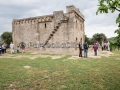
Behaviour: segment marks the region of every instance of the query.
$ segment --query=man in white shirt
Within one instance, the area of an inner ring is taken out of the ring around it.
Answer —
[[[6,53],[5,52],[5,47],[3,43],[2,45],[2,54]]]
[[[108,51],[110,51],[110,44],[108,40],[107,47]]]
[[[10,53],[12,54],[14,51],[14,45],[11,41],[10,48]]]

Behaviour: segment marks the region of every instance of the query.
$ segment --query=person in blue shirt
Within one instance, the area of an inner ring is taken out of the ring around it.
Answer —
[[[89,47],[87,42],[85,42],[84,45],[84,58],[87,58],[88,56],[88,47]]]

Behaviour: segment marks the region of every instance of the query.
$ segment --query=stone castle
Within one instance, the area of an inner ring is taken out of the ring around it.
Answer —
[[[77,43],[81,42],[83,45],[84,41],[84,17],[81,13],[78,8],[77,8],[73,5],[69,6],[66,6],[66,13],[65,13],[62,11],[54,11],[53,14],[49,15],[33,17],[20,19],[13,19],[12,24],[12,34],[13,42],[16,48],[22,41],[25,44],[27,49],[29,50],[35,48],[36,48],[35,50],[45,51],[47,52],[64,53],[71,53],[77,50]]]

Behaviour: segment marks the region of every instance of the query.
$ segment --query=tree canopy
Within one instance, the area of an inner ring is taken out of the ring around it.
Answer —
[[[116,10],[117,11],[119,12],[117,19],[116,17],[116,23],[119,24],[120,27],[120,4],[120,0],[98,0],[99,2],[98,9],[96,13],[96,14],[101,13],[108,13],[108,11],[111,11],[113,14]]]
[[[3,34],[1,36],[3,41],[8,45],[12,42],[12,32],[3,32]]]
[[[88,37],[87,36],[86,34],[85,36],[85,42],[88,42],[89,44],[90,41]]]
[[[105,34],[101,33],[97,33],[93,35],[92,40],[93,42],[97,42],[102,43],[102,41],[106,41],[105,42],[107,41],[107,36],[106,38]]]

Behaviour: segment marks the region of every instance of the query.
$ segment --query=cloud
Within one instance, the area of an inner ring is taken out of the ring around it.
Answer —
[[[108,38],[116,36],[118,34],[114,34],[114,31],[118,28],[116,27],[115,27],[112,25],[108,27],[102,26],[101,28],[101,25],[97,24],[99,25],[95,24],[97,25],[92,25],[92,27],[90,26],[86,27],[85,31],[88,38],[89,36],[90,38],[96,33],[104,33],[107,37]]]
[[[118,14],[117,12],[113,13],[106,14],[102,14],[96,15],[97,8],[98,2],[98,0],[64,0],[30,0],[0,0],[0,26],[0,34],[1,34],[5,31],[12,31],[12,21],[15,17],[17,19],[21,18],[36,17],[34,16],[48,15],[53,13],[53,11],[57,11],[62,10],[65,12],[66,12],[66,6],[73,5],[75,5],[85,17],[85,34],[87,34],[87,36],[92,37],[93,34],[98,33],[105,33],[106,36],[109,37],[115,36],[114,31],[116,28],[117,30],[117,25],[115,24],[115,20]],[[109,30],[109,35],[108,33]]]

